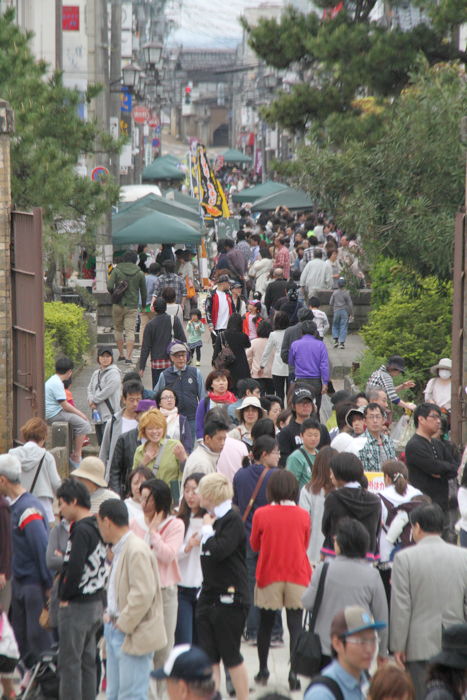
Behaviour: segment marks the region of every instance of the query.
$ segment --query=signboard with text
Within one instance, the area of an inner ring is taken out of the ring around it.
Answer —
[[[79,6],[73,5],[74,6],[64,5],[62,8],[62,31],[79,31],[80,27],[80,10]]]
[[[368,490],[373,493],[377,493],[382,491],[385,487],[384,480],[384,476],[383,472],[369,472],[365,471],[365,475],[368,480]]]

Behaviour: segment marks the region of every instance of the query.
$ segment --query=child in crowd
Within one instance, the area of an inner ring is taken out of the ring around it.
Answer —
[[[303,445],[290,454],[287,460],[286,469],[295,475],[299,483],[300,489],[310,481],[312,472],[313,464],[318,453],[317,446],[319,445],[321,437],[320,425],[318,420],[314,418],[309,418],[304,420],[300,427],[300,433],[303,441]]]
[[[187,323],[186,327],[188,344],[192,360],[196,351],[196,366],[200,366],[202,340],[202,336],[204,329],[204,325],[201,319],[202,319],[201,311],[198,309],[191,311],[191,318]]]

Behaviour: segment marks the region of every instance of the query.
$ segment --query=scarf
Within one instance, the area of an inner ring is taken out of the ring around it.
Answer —
[[[218,395],[211,391],[212,392],[208,392],[208,396],[210,400],[217,404],[228,404],[235,403],[237,400],[233,393],[229,391],[224,392],[222,395]]]
[[[173,439],[179,439],[180,435],[178,407],[174,407],[176,408],[170,410],[163,408],[159,409],[161,413],[165,416],[167,423],[167,427],[166,436],[169,436]]]

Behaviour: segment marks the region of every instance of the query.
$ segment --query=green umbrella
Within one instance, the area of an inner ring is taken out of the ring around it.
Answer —
[[[202,234],[196,231],[190,226],[180,221],[174,217],[158,212],[153,212],[140,218],[117,232],[113,232],[112,238],[114,246],[123,245],[137,244],[174,243],[192,243],[199,244],[202,236]]]
[[[185,180],[185,173],[177,167],[175,163],[167,159],[167,157],[159,157],[143,170],[142,179],[143,182],[150,182],[162,180]]]
[[[313,208],[313,203],[308,194],[301,190],[297,190],[292,188],[288,188],[283,190],[262,198],[254,203],[251,209],[252,212],[275,210],[279,206],[287,207],[289,209],[309,209]]]
[[[133,202],[120,205],[117,213],[112,216],[112,229],[114,233],[140,218],[156,211],[175,217],[179,220],[191,226],[199,231],[202,224],[201,216],[191,208],[180,203],[168,200],[153,194],[149,194]]]
[[[240,202],[251,203],[257,200],[288,188],[286,185],[272,181],[266,181],[268,182],[247,188],[233,194],[232,198],[234,202]]]
[[[246,155],[240,151],[236,149],[229,149],[223,154],[224,163],[229,164],[233,164],[238,163],[236,164],[250,163],[252,162],[252,158]]]

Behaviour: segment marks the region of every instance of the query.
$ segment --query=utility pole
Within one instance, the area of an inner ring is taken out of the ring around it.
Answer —
[[[466,278],[467,266],[467,115],[461,119],[460,130],[460,139],[465,148],[466,167],[465,176],[465,197],[464,208],[456,216],[454,240],[453,294],[452,348],[451,405],[451,439],[457,446],[464,446],[467,442],[467,282]]]
[[[118,138],[120,131],[120,114],[121,108],[120,89],[118,86],[121,76],[121,46],[122,24],[122,8],[120,2],[113,1],[111,7],[111,36],[110,59],[110,116],[111,132],[114,138]],[[116,181],[119,182],[120,174],[120,160],[118,152],[111,155],[110,172]]]

